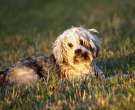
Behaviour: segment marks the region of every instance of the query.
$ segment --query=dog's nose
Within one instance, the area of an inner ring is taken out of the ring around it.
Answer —
[[[88,52],[84,52],[83,54],[84,58],[87,58],[88,56]]]
[[[81,54],[82,52],[82,50],[80,49],[76,49],[75,52],[75,54]]]

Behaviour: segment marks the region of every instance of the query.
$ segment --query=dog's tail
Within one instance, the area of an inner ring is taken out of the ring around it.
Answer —
[[[5,71],[0,71],[0,84],[4,82],[5,78]]]

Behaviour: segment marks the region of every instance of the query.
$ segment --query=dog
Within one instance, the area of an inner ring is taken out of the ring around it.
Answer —
[[[88,29],[81,27],[73,27],[71,28],[66,30],[61,34],[59,35],[53,45],[53,48],[52,53],[49,57],[45,56],[35,56],[29,57],[19,61],[4,71],[4,78],[5,82],[11,83],[22,84],[31,84],[31,83],[43,78],[43,79],[47,80],[50,79],[53,70],[53,74],[57,74],[59,78],[65,78],[68,80],[78,80],[83,79],[90,75],[91,76],[97,76],[101,78],[105,78],[103,73],[96,65],[95,60],[99,53],[101,46],[101,42],[97,36],[98,36],[99,32],[95,29]]]

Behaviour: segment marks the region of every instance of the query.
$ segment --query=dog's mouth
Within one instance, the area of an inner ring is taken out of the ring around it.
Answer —
[[[83,54],[75,55],[73,59],[75,65],[76,64],[83,62],[89,62],[90,58],[88,54],[89,53],[81,53]]]

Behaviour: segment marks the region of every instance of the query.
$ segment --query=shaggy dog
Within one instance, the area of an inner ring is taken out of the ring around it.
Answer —
[[[59,36],[57,38],[55,42],[54,42],[52,55],[50,57],[42,56],[34,56],[18,61],[18,62],[7,69],[4,76],[6,82],[11,83],[24,84],[28,84],[41,78],[47,79],[51,76],[52,70],[56,75],[57,73],[60,78],[65,78],[69,80],[79,80],[85,78],[89,75],[95,76],[99,76],[100,78],[104,77],[103,73],[96,65],[94,60],[98,55],[100,48],[101,41],[97,38],[98,32],[96,29],[86,29],[82,27],[73,27],[65,31]]]

